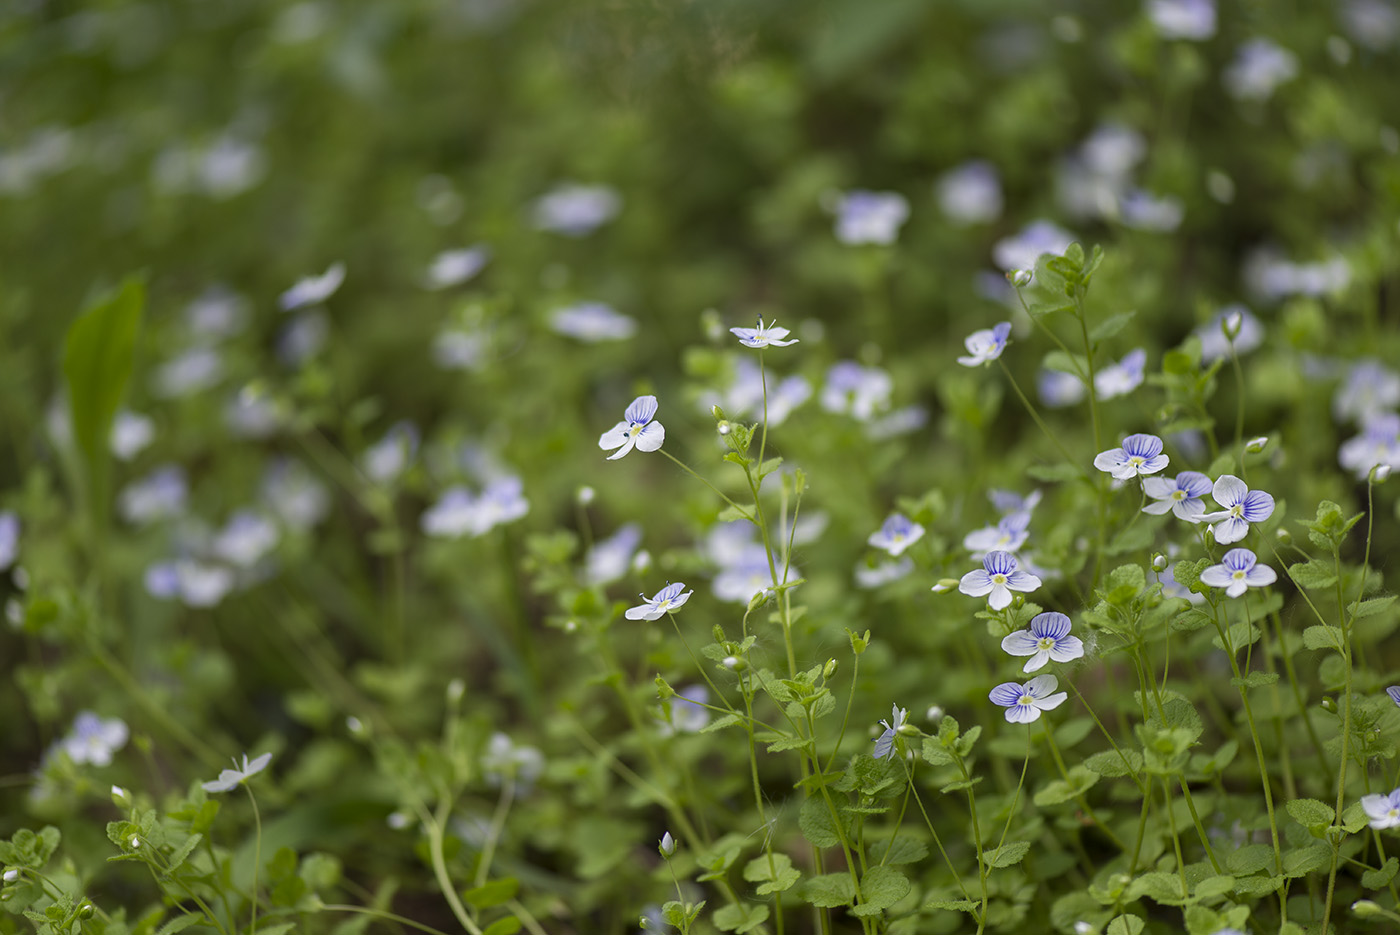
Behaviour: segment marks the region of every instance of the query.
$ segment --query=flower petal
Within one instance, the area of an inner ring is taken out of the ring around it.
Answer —
[[[1050,673],[1030,679],[1024,687],[1027,692],[1037,699],[1045,697],[1054,692],[1058,685],[1058,678]]]
[[[601,449],[608,450],[614,449],[626,443],[630,437],[628,422],[618,422],[612,429],[605,432],[600,436],[598,444]]]
[[[1043,698],[1037,698],[1035,702],[1035,707],[1040,710],[1051,710],[1057,707],[1067,699],[1067,692],[1059,692]]]
[[[629,435],[623,446],[607,458],[607,460],[617,460],[624,456],[632,450],[635,444],[635,438]]]
[[[1248,533],[1248,523],[1236,516],[1225,520],[1212,527],[1212,533],[1217,542],[1221,544],[1229,544],[1243,539]]]
[[[1217,587],[1226,587],[1230,585],[1232,580],[1230,571],[1223,565],[1213,565],[1202,571],[1200,575],[1200,581],[1208,586]]]
[[[650,421],[654,416],[658,408],[657,398],[653,395],[644,395],[636,398],[627,408],[625,412],[625,418],[630,423],[645,423]]]
[[[1039,719],[1041,713],[1039,708],[1033,705],[1024,705],[1016,704],[1006,709],[1006,719],[1013,723],[1030,723]]]
[[[1269,518],[1273,513],[1275,506],[1274,498],[1266,492],[1261,490],[1253,490],[1246,495],[1243,501],[1243,518],[1250,523],[1259,523]]]
[[[986,571],[978,569],[965,574],[959,582],[959,591],[970,596],[983,596],[992,591],[994,586],[990,576]]]
[[[658,450],[665,441],[665,431],[661,423],[653,421],[646,424],[637,435],[635,439],[635,444],[638,450],[648,452]]]
[[[1030,632],[1037,637],[1048,637],[1058,640],[1064,638],[1070,631],[1073,624],[1067,615],[1057,612],[1050,611],[1036,615],[1030,622]]]
[[[1012,595],[1005,585],[995,584],[992,587],[988,602],[992,610],[1002,610],[1012,602]]]
[[[1217,479],[1213,487],[1212,495],[1216,502],[1227,509],[1234,506],[1242,501],[1248,493],[1248,487],[1241,479],[1235,476],[1226,474]]]
[[[994,687],[989,694],[989,700],[998,705],[1006,707],[1016,705],[1023,692],[1021,686],[1014,682],[1007,682]]]
[[[1035,654],[1039,651],[1038,639],[1028,630],[1018,630],[1006,636],[1001,643],[1001,648],[1010,655],[1019,656],[1027,656]]]

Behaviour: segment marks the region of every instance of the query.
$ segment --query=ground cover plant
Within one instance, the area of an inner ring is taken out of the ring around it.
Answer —
[[[1400,8],[1387,0],[1305,4],[1154,0],[1141,4],[826,0],[670,4],[415,0],[391,3],[23,0],[0,7],[0,326],[0,557],[6,729],[0,739],[0,931],[148,935],[314,932],[1055,933],[1385,933],[1400,925],[1400,608],[1389,580],[1400,537],[1400,110]]]

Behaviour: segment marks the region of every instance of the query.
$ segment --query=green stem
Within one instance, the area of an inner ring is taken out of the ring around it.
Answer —
[[[250,935],[256,931],[258,900],[258,880],[261,860],[260,856],[262,835],[260,813],[251,786],[245,782],[244,786],[251,803],[255,820],[255,852],[251,898],[252,909],[251,914]]]

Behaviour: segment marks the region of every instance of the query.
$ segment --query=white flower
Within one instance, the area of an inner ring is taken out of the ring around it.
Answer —
[[[1369,824],[1373,829],[1382,830],[1400,826],[1400,788],[1388,794],[1375,794],[1363,796],[1360,800],[1363,809],[1370,820]]]
[[[550,317],[551,328],[557,333],[589,343],[629,339],[634,335],[637,325],[635,319],[620,313],[604,303],[594,302],[584,302],[555,310]]]
[[[490,260],[491,250],[482,244],[466,248],[448,250],[438,254],[429,266],[425,278],[425,287],[435,290],[445,289],[466,282],[478,274]]]
[[[883,758],[893,755],[896,749],[895,744],[896,737],[907,721],[907,709],[900,709],[897,704],[892,706],[892,714],[889,721],[881,720],[880,724],[885,727],[885,731],[875,740],[875,748],[872,754],[877,759]]]
[[[669,584],[650,598],[643,597],[645,603],[628,609],[625,613],[626,619],[654,621],[684,605],[694,591],[685,591],[683,581]]]
[[[585,236],[615,216],[621,208],[621,198],[615,190],[606,186],[593,186],[574,184],[562,184],[536,200],[533,207],[533,223],[536,228],[573,237]]]
[[[1257,564],[1256,553],[1244,548],[1235,548],[1227,552],[1222,559],[1222,563],[1206,568],[1200,575],[1201,582],[1212,587],[1225,587],[1227,596],[1234,598],[1241,596],[1251,587],[1264,587],[1274,583],[1277,576],[1272,567]]]
[[[860,190],[854,190],[842,196],[837,208],[836,238],[846,245],[872,244],[890,244],[897,238],[899,229],[908,217],[910,205],[903,195],[892,192],[875,192]]]
[[[605,450],[619,449],[606,460],[616,460],[626,455],[635,447],[641,451],[648,452],[658,450],[664,442],[666,432],[660,422],[653,421],[658,405],[656,396],[647,395],[636,398],[627,408],[623,420],[599,437],[599,447]]]
[[[770,322],[765,326],[763,319],[759,316],[756,328],[747,328],[735,327],[728,329],[740,339],[740,343],[748,347],[760,349],[768,346],[783,347],[798,343],[798,339],[784,340],[790,332],[788,328],[778,327],[775,322]]]
[[[269,751],[249,762],[246,752],[243,756],[242,765],[239,769],[237,758],[234,760],[235,768],[222,770],[217,780],[202,783],[202,787],[206,792],[215,793],[229,791],[235,788],[249,778],[265,769],[270,761],[272,755]]]
[[[992,328],[975,331],[965,339],[965,346],[969,355],[956,358],[959,364],[970,367],[979,366],[999,358],[1005,349],[1011,326],[1009,322],[1001,322]]]

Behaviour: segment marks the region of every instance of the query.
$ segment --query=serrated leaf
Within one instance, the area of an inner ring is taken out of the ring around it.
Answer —
[[[1248,876],[1272,865],[1273,861],[1273,851],[1269,845],[1259,844],[1250,844],[1244,846],[1227,856],[1226,865],[1233,874],[1238,877]]]
[[[1198,899],[1211,899],[1229,894],[1235,889],[1235,880],[1233,876],[1227,875],[1216,875],[1205,879],[1196,884],[1193,895]]]
[[[1382,613],[1394,604],[1397,599],[1397,595],[1389,595],[1375,598],[1351,604],[1348,609],[1354,619],[1360,619]]]
[[[1117,778],[1133,775],[1142,770],[1143,758],[1139,751],[1124,749],[1120,752],[1111,750],[1099,752],[1088,757],[1082,765],[1105,778]]]
[[[770,911],[767,905],[759,903],[734,903],[723,907],[716,911],[712,918],[716,927],[723,931],[731,931],[742,935],[760,926],[767,920]]]
[[[1364,888],[1376,890],[1387,887],[1395,877],[1400,868],[1400,860],[1391,855],[1380,870],[1367,870],[1362,874],[1361,883]]]
[[[1335,818],[1335,813],[1332,806],[1315,799],[1298,799],[1287,802],[1285,806],[1287,813],[1297,822],[1307,828],[1330,826]]]
[[[1134,915],[1126,914],[1115,917],[1110,922],[1107,929],[1107,935],[1139,935],[1145,927],[1144,919]]]
[[[742,725],[743,720],[738,714],[727,714],[713,720],[700,729],[699,733],[711,733],[731,726]]]
[[[758,855],[744,867],[743,875],[745,880],[763,884],[756,888],[759,896],[785,891],[793,886],[801,877],[801,872],[794,868],[789,857],[780,853]]]
[[[993,868],[1004,868],[1020,862],[1030,850],[1030,842],[1007,842],[999,847],[984,854],[984,858],[987,865]]]
[[[812,905],[825,908],[831,908],[850,905],[854,900],[855,889],[853,880],[848,873],[834,873],[812,877],[804,882],[800,891],[801,897]]]
[[[852,910],[854,915],[861,916],[874,915],[902,900],[911,890],[911,883],[902,872],[890,866],[873,866],[862,876],[860,888],[862,902]]]
[[[1302,848],[1292,849],[1283,853],[1283,876],[1287,878],[1296,878],[1321,869],[1329,865],[1332,852],[1331,848],[1327,843],[1319,842]]]
[[[799,814],[799,827],[804,837],[815,846],[820,848],[836,846],[840,841],[836,825],[822,797],[812,796],[804,801]]]
[[[1305,563],[1297,563],[1288,567],[1288,574],[1297,586],[1307,589],[1318,589],[1329,588],[1336,584],[1337,578],[1334,567],[1317,560],[1311,560]]]
[[[1326,649],[1343,650],[1344,642],[1344,637],[1340,628],[1327,625],[1314,625],[1306,628],[1303,635],[1304,646],[1311,650]]]
[[[1270,685],[1276,683],[1279,679],[1279,674],[1259,671],[1254,671],[1243,677],[1231,677],[1231,684],[1237,687],[1248,689]]]
[[[184,863],[203,838],[202,834],[191,834],[178,849],[171,854],[165,875],[168,879]]]
[[[870,857],[873,862],[892,865],[915,863],[924,859],[928,854],[928,845],[924,842],[905,833],[888,842],[878,842],[870,848]]]
[[[938,909],[954,911],[975,912],[978,906],[976,902],[966,899],[933,899],[923,905],[923,909]]]

